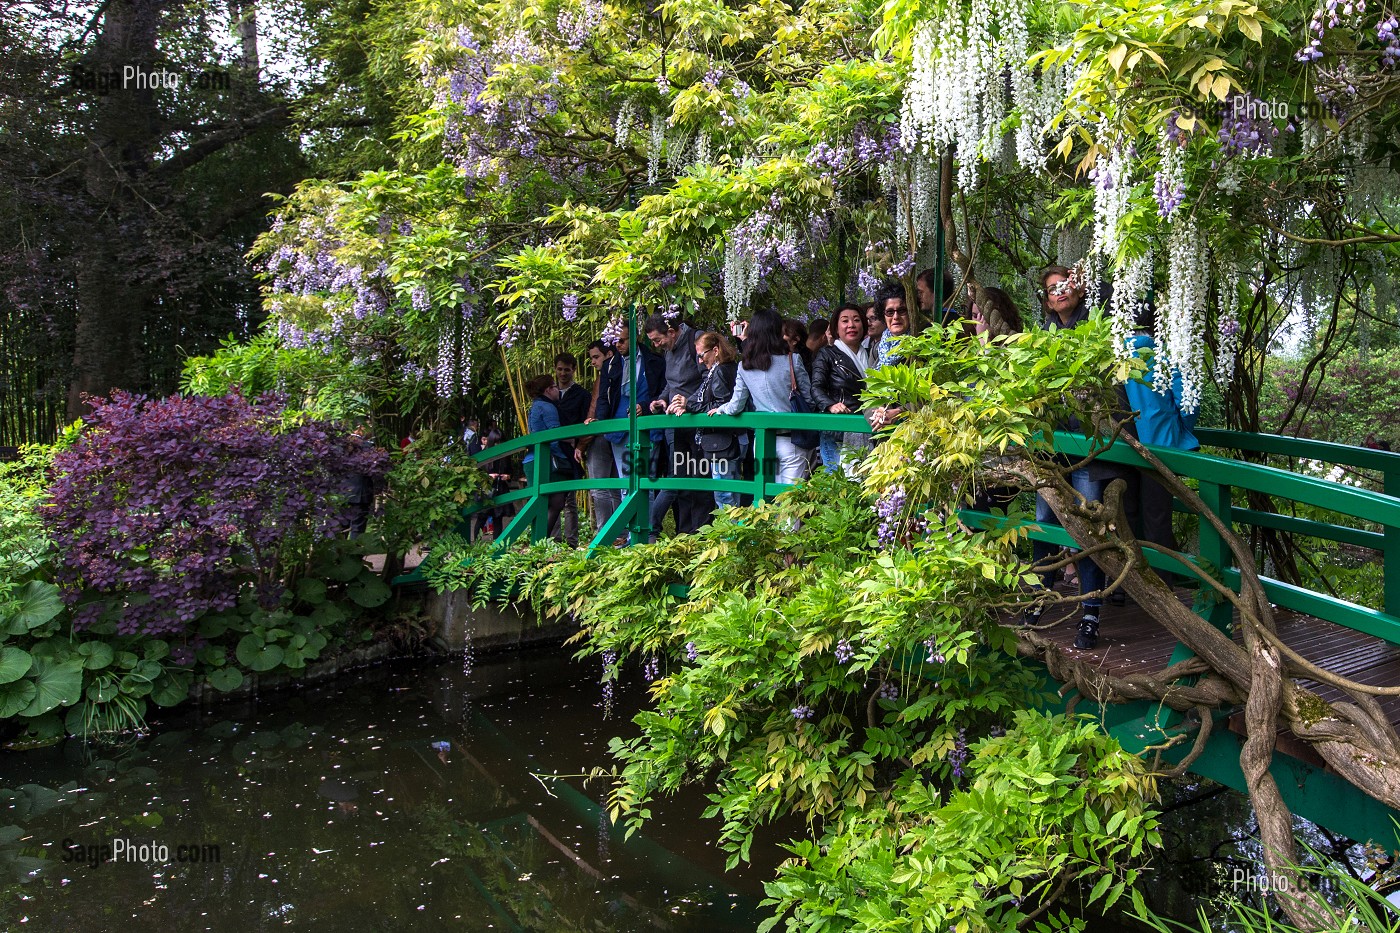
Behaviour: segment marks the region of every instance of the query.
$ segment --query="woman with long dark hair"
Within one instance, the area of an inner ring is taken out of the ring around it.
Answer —
[[[743,411],[751,399],[756,411],[789,412],[794,388],[810,404],[812,395],[810,379],[800,356],[791,350],[784,337],[782,319],[772,310],[762,310],[754,313],[748,325],[732,398],[724,405],[711,409],[709,414],[736,414]],[[807,453],[793,443],[788,432],[778,432],[775,441],[775,451],[778,463],[776,482],[792,485],[806,477],[809,463]]]
[[[561,427],[557,404],[559,392],[552,375],[541,374],[527,382],[526,391],[532,400],[527,417],[527,424],[530,434]],[[574,463],[571,452],[562,441],[552,441],[549,446],[551,464],[535,464],[536,475],[542,482],[546,479],[569,480],[575,478]],[[571,493],[557,492],[548,496],[548,536],[563,540],[560,528],[560,516]],[[534,457],[532,452],[525,457],[527,477]],[[566,543],[576,547],[577,540]]]
[[[848,303],[840,306],[832,317],[829,330],[834,341],[818,350],[813,367],[813,400],[817,410],[837,414],[858,413],[860,409],[859,397],[865,387],[865,373],[875,365],[873,355],[865,344],[866,324],[860,306]],[[851,439],[838,432],[822,431],[820,451],[824,467],[829,470],[839,469],[841,463],[843,446],[851,446]],[[869,446],[865,435],[858,435],[861,439],[856,446]]]
[[[795,319],[782,319],[782,333],[790,352],[798,354],[810,374],[813,361],[813,352],[808,346],[809,333],[805,324]]]

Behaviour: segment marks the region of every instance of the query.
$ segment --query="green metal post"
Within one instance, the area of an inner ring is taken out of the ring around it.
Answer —
[[[945,324],[944,315],[943,274],[945,269],[946,235],[941,209],[936,212],[935,241],[935,249],[933,270],[934,274],[934,313],[937,319],[937,323],[941,325]],[[941,189],[938,194],[941,203],[942,194]]]
[[[1384,524],[1383,572],[1383,596],[1384,610],[1391,615],[1400,615],[1400,526]],[[1387,495],[1400,496],[1400,473],[1393,469],[1387,468],[1384,473],[1383,490]]]
[[[631,544],[645,543],[649,539],[650,531],[649,508],[644,507],[647,496],[640,486],[640,470],[645,469],[643,457],[649,463],[650,444],[642,442],[637,423],[638,398],[637,393],[639,350],[638,340],[637,307],[635,301],[630,305],[628,317],[629,349],[628,363],[629,369],[629,418],[628,441],[630,460],[628,495],[633,507],[629,511],[632,520],[628,525]]]
[[[754,456],[755,460],[754,493],[755,503],[765,500],[769,494],[769,488],[776,480],[775,434],[767,427],[756,427],[754,437]]]
[[[1224,539],[1209,521],[1201,517],[1199,529],[1199,554],[1202,559],[1221,573],[1231,568],[1233,562],[1231,553]],[[1207,508],[1216,515],[1227,529],[1232,528],[1231,486],[1202,480],[1199,484],[1199,494]],[[1233,608],[1228,602],[1215,602],[1204,616],[1211,624],[1228,634],[1231,632]]]

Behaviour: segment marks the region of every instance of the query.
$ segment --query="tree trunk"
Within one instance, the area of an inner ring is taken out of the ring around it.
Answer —
[[[136,195],[151,164],[159,119],[153,90],[119,82],[107,94],[94,97],[95,121],[84,163],[84,183],[98,218],[79,250],[77,275],[78,309],[75,339],[73,376],[68,395],[68,417],[79,417],[87,410],[84,395],[108,395],[113,388],[143,389],[144,375],[142,335],[150,297],[148,286],[134,277],[131,256],[149,249],[147,208]],[[159,0],[112,0],[104,12],[102,30],[88,67],[97,72],[121,74],[125,66],[150,71],[155,67],[157,34],[162,4]]]

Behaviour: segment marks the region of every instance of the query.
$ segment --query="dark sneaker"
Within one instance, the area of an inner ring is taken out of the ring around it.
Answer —
[[[1043,611],[1043,607],[1035,606],[1025,610],[1017,620],[1015,624],[1026,626],[1031,626],[1040,624]]]
[[[1079,624],[1078,633],[1074,643],[1076,649],[1086,650],[1093,649],[1097,644],[1099,624],[1099,615],[1097,611],[1086,611]]]

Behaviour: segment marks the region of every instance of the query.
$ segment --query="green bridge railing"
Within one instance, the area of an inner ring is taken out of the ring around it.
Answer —
[[[1256,528],[1372,549],[1381,555],[1383,602],[1376,609],[1260,574],[1268,598],[1277,605],[1400,645],[1400,454],[1295,438],[1201,429],[1195,433],[1212,453],[1150,448],[1169,468],[1195,486],[1206,505],[1239,535]],[[786,489],[774,476],[776,434],[795,429],[870,433],[868,422],[860,415],[749,413],[736,416],[655,415],[569,426],[498,444],[477,456],[483,464],[527,450],[535,455],[524,488],[464,510],[464,514],[518,502],[524,505],[496,540],[504,548],[526,533],[534,541],[546,537],[549,494],[613,488],[623,492],[622,504],[588,544],[590,554],[626,532],[633,544],[649,540],[649,492],[662,489],[727,490],[766,500]],[[1314,762],[1277,751],[1271,768],[1286,802],[1299,815],[1355,839],[1375,838],[1389,847],[1400,847],[1400,837],[1391,829],[1400,815]],[[694,430],[701,427],[752,430],[756,475],[749,479],[649,478],[650,430]],[[626,431],[628,455],[635,466],[629,477],[561,480],[550,475],[549,442]],[[1193,726],[1170,708],[1148,701],[1098,706],[1087,697],[1105,729],[1133,753],[1163,747]],[[1206,570],[1238,592],[1240,578],[1227,545],[1209,522],[1199,521],[1195,551],[1184,564],[1152,550],[1144,556],[1153,566],[1189,575]],[[1238,761],[1243,738],[1224,726],[1215,729],[1190,770],[1243,792],[1247,786]],[[1314,460],[1372,474],[1383,486],[1379,492],[1237,458],[1241,455]],[[1233,627],[1229,603],[1199,599],[1196,611],[1226,633]],[[1079,435],[1056,432],[1055,450],[1083,457],[1099,442]],[[1129,467],[1146,467],[1145,461],[1124,443],[1099,450],[1099,458]],[[1027,523],[1030,537],[1062,546],[1078,546],[1062,527]],[[987,528],[1009,520],[1003,516],[964,510],[962,516],[969,525]],[[1186,743],[1166,748],[1162,757],[1169,763],[1183,759],[1191,744]],[[1270,498],[1277,512],[1252,508],[1262,495]],[[1190,649],[1178,644],[1170,662],[1190,657]],[[1313,510],[1313,518],[1295,515],[1299,505]],[[1047,708],[1062,708],[1064,699],[1048,699]],[[1235,711],[1222,709],[1215,718],[1225,720]]]
[[[496,540],[505,547],[527,532],[534,541],[547,536],[547,498],[551,493],[615,489],[624,493],[622,505],[587,545],[591,553],[626,532],[633,543],[647,540],[651,532],[648,495],[652,490],[679,489],[738,492],[762,500],[784,491],[774,475],[776,434],[796,429],[870,433],[871,427],[862,415],[750,413],[735,416],[657,415],[573,425],[529,435],[491,447],[476,457],[483,464],[525,451],[535,454],[524,488],[476,505],[463,514],[518,502],[525,504]],[[1383,493],[1251,462],[1204,453],[1152,448],[1169,468],[1194,483],[1207,506],[1242,534],[1255,527],[1373,549],[1382,554],[1384,603],[1381,609],[1368,608],[1328,594],[1311,591],[1265,576],[1261,578],[1271,600],[1281,606],[1400,644],[1400,454],[1296,438],[1201,429],[1197,432],[1204,444],[1219,450],[1306,459],[1372,472],[1385,484]],[[749,479],[648,477],[651,430],[693,431],[699,427],[752,430],[756,475]],[[628,431],[632,475],[620,478],[555,479],[550,472],[550,442]],[[1226,546],[1209,523],[1201,522],[1195,557],[1237,589],[1239,577]],[[1246,507],[1248,493],[1264,494],[1279,502],[1312,507],[1338,516],[1333,522]],[[1071,455],[1086,456],[1094,442],[1081,435],[1056,432],[1055,449]],[[1127,445],[1114,445],[1099,452],[1100,459],[1132,467],[1147,466]],[[1058,526],[1031,526],[1031,537],[1064,546],[1078,545]],[[1146,559],[1159,568],[1192,573],[1167,556],[1151,552]],[[1002,521],[995,515],[964,511],[969,524]],[[1228,606],[1216,606],[1214,622],[1228,626]]]

